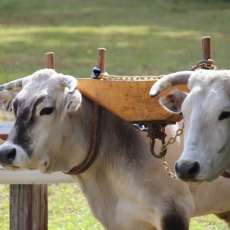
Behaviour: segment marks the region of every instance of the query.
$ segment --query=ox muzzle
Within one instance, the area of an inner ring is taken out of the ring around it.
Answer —
[[[29,157],[25,151],[19,146],[7,141],[4,144],[0,145],[0,164],[5,167],[15,167],[19,168],[25,164],[28,163]]]
[[[185,181],[195,181],[198,174],[199,174],[200,170],[200,166],[199,162],[190,160],[180,160],[182,161],[177,161],[175,165],[175,169],[177,176],[181,179]]]
[[[16,148],[13,146],[6,144],[1,146],[0,147],[0,163],[3,165],[11,165],[15,159],[16,157]]]

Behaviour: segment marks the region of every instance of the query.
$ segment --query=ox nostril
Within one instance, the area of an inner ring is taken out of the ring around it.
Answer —
[[[0,147],[0,163],[5,165],[6,164],[12,164],[16,156],[16,148],[12,148],[11,146],[4,146],[4,145]]]
[[[188,170],[188,175],[190,175],[192,177],[196,175],[197,175],[198,171],[199,173],[200,166],[198,162],[193,162],[190,166],[190,168]]]
[[[198,162],[196,161],[184,161],[180,162],[176,162],[175,167],[176,175],[177,173],[178,177],[184,180],[195,179],[195,176],[199,173],[200,169],[200,166]]]
[[[13,161],[15,159],[16,155],[16,150],[17,149],[13,148],[8,152],[7,156],[6,156],[9,161]]]

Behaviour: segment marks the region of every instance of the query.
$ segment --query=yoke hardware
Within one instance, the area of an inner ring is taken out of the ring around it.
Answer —
[[[206,59],[208,60],[202,60],[196,64],[196,65],[191,68],[191,70],[194,70],[192,71],[199,69],[215,70],[217,69],[217,65],[216,67],[214,60],[210,59]]]
[[[165,141],[166,135],[165,130],[165,126],[168,124],[152,124],[150,125],[150,129],[148,129],[148,135],[150,138],[150,146],[151,154],[155,157],[161,160],[164,168],[167,173],[172,179],[176,179],[177,178],[175,173],[170,169],[170,166],[166,159],[167,149],[168,146],[175,143],[178,137],[182,136],[184,129],[184,123],[182,123],[182,126],[178,128],[174,136],[170,137],[167,141]],[[157,155],[154,149],[155,145],[155,140],[158,139],[162,142],[161,148],[158,154]]]

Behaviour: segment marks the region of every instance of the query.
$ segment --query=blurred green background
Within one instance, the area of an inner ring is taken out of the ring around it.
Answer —
[[[211,35],[213,39],[213,57],[220,68],[228,68],[230,55],[230,1],[226,0],[183,0],[68,0],[0,0],[0,83],[29,74],[38,69],[43,67],[43,54],[51,50],[56,52],[56,70],[76,76],[85,77],[89,75],[91,68],[96,63],[96,51],[99,46],[108,48],[106,69],[109,73],[135,75],[167,73],[173,71],[187,69],[198,62],[201,58],[200,39],[202,35]],[[77,185],[53,185],[49,187],[49,230],[103,229],[91,215],[86,202]],[[227,225],[212,216],[193,219],[191,226],[191,230],[201,230],[228,229]],[[0,185],[0,230],[8,230],[8,186]]]

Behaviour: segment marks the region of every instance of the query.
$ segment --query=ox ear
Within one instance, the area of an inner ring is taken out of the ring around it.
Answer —
[[[12,107],[11,105],[12,101],[16,95],[17,94],[16,92],[12,92],[7,90],[2,90],[4,91],[0,91],[0,109],[11,112],[12,111]]]
[[[185,92],[177,91],[171,93],[166,96],[160,98],[159,101],[162,106],[168,111],[172,113],[181,113],[181,107],[183,102],[187,95]]]
[[[65,106],[65,109],[67,113],[73,113],[77,111],[80,106],[82,101],[82,97],[81,93],[77,90],[73,91],[75,92],[71,92],[67,93]]]

